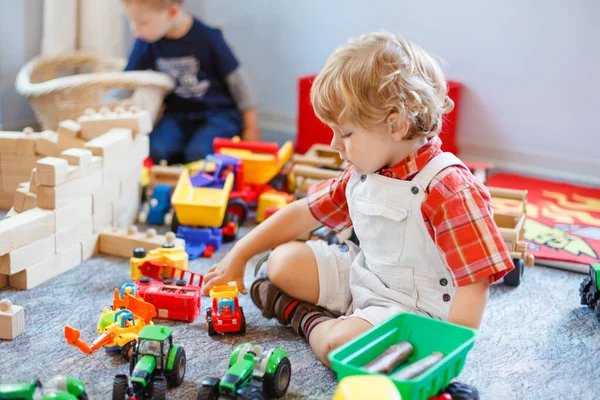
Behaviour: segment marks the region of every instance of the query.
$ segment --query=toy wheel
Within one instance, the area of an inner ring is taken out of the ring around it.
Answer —
[[[218,400],[219,396],[219,384],[220,380],[217,378],[208,378],[202,383],[199,389],[197,400]]]
[[[125,400],[127,395],[128,389],[128,379],[126,375],[116,375],[113,382],[112,400]]]
[[[165,284],[171,285],[175,283],[175,280],[171,279],[164,279],[163,282]]]
[[[244,315],[242,315],[241,320],[240,326],[240,330],[239,332],[240,334],[244,334],[246,333],[246,329],[247,325],[246,324],[246,320]]]
[[[592,284],[591,278],[588,275],[581,283],[580,285],[579,292],[581,300],[581,304],[584,305],[589,305],[588,302],[588,294]]]
[[[178,279],[174,281],[177,286],[185,286],[187,283],[187,281],[182,279]]]
[[[227,213],[225,216],[223,226],[224,227],[228,226],[229,223],[232,222],[234,223],[235,227],[233,234],[223,235],[223,242],[231,242],[235,240],[237,236],[238,230],[240,225],[238,221],[238,216],[235,214],[231,214]]]
[[[89,398],[86,392],[85,391],[81,393],[77,398],[79,400],[89,400]]]
[[[148,277],[141,277],[139,281],[141,283],[150,283],[151,281],[152,280]]]
[[[145,248],[143,248],[139,247],[141,248],[135,248],[133,252],[133,257],[136,258],[145,258],[147,254],[147,252]]]
[[[599,299],[596,303],[595,308],[595,313],[598,320],[599,322],[600,320],[600,301]]]
[[[504,278],[504,284],[511,287],[517,287],[520,285],[523,274],[524,268],[524,261],[521,259],[514,259],[513,261],[515,269],[506,274]]]
[[[216,335],[216,331],[214,329],[214,325],[212,319],[213,318],[209,316],[207,319],[207,327],[209,336],[214,336]]]
[[[164,376],[158,376],[154,379],[153,386],[153,394],[152,399],[155,400],[166,400],[167,398],[167,382]]]
[[[177,215],[174,211],[172,218],[171,227],[171,231],[177,234],[177,230],[180,224],[177,217]]]
[[[479,394],[476,388],[472,386],[463,383],[457,382],[453,382],[448,385],[444,391],[445,393],[449,393],[452,397],[453,400],[479,400]]]
[[[121,356],[124,360],[128,362],[130,361],[132,352],[137,341],[133,340],[124,345],[121,349]]]
[[[248,211],[248,207],[245,201],[239,198],[229,199],[226,214],[230,214],[238,216],[238,225],[243,226],[247,219]]]
[[[263,394],[259,388],[251,386],[244,386],[239,389],[238,389],[236,393],[238,399],[247,400],[264,400],[265,398]]]
[[[284,357],[281,361],[273,374],[264,374],[264,387],[265,393],[268,398],[281,398],[286,394],[291,378],[291,364],[288,358]]]
[[[183,382],[186,370],[186,355],[184,349],[181,347],[179,347],[176,352],[174,361],[173,368],[169,373],[169,381],[168,383],[172,386],[180,386]]]

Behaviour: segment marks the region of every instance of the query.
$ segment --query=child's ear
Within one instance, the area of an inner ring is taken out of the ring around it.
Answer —
[[[174,19],[179,14],[180,10],[180,5],[176,3],[170,3],[167,7],[167,12],[169,16],[170,19]]]
[[[410,123],[408,119],[403,117],[397,112],[392,112],[386,119],[386,123],[390,128],[392,139],[396,141],[400,141],[405,139],[408,135],[410,126]]]

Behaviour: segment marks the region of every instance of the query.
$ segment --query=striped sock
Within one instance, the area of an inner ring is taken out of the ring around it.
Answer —
[[[312,311],[314,312],[307,313],[302,320],[301,325],[301,330],[303,334],[307,341],[309,341],[310,334],[315,327],[322,322],[332,319],[332,317],[323,313],[319,311]]]

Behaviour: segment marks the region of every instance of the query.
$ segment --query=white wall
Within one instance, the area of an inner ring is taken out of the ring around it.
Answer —
[[[283,122],[284,127],[293,132],[296,109],[296,80],[298,76],[317,72],[333,49],[348,37],[383,28],[405,36],[446,60],[445,70],[448,78],[463,82],[465,87],[459,124],[459,141],[465,157],[490,159],[500,165],[541,172],[551,167],[568,173],[600,176],[600,134],[596,117],[600,112],[600,81],[596,78],[600,72],[600,25],[594,22],[600,11],[600,2],[593,0],[509,0],[490,2],[475,0],[444,1],[352,0],[321,0],[285,1],[259,0],[206,0],[200,3],[188,1],[187,9],[202,14],[206,23],[223,27],[227,39],[245,65],[258,95],[264,123]]]

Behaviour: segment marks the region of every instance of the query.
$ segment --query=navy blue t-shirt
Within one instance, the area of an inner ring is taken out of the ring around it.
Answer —
[[[150,69],[163,72],[171,76],[175,82],[175,89],[165,100],[166,112],[181,111],[202,111],[212,109],[236,109],[236,104],[229,90],[225,79],[229,74],[237,69],[239,64],[226,42],[221,31],[210,27],[195,18],[192,27],[188,33],[179,39],[173,39],[163,38],[153,43],[144,42],[137,38],[125,70],[145,70]]]

